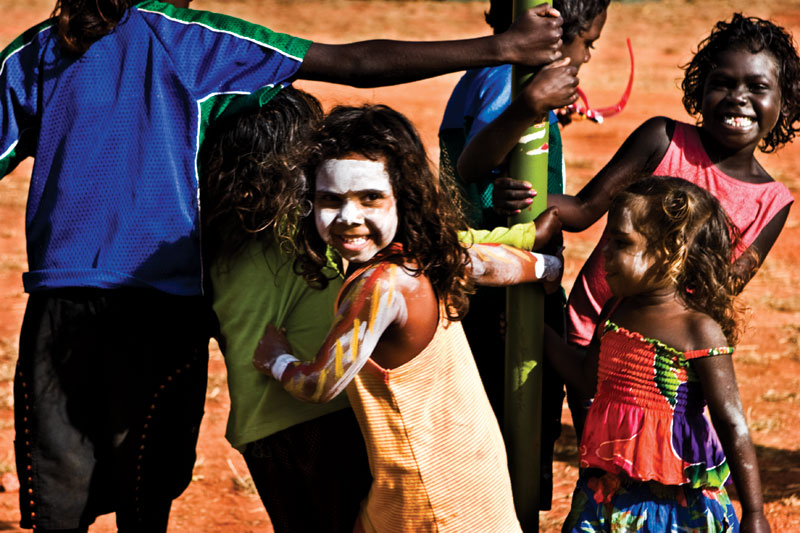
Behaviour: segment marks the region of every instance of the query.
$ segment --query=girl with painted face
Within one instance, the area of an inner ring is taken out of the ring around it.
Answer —
[[[364,435],[373,481],[356,526],[367,531],[427,531],[436,526],[441,531],[519,531],[514,509],[503,441],[459,322],[467,311],[470,280],[499,285],[558,277],[558,272],[541,256],[502,246],[462,246],[456,232],[464,226],[448,183],[436,182],[417,132],[406,118],[385,106],[338,107],[326,118],[316,140],[315,154],[306,174],[314,213],[301,222],[296,239],[301,253],[294,266],[313,286],[326,287],[330,250],[340,256],[347,276],[337,298],[334,323],[315,360],[304,364],[293,356],[291,347],[275,327],[269,326],[254,355],[255,368],[279,381],[290,394],[305,401],[326,402],[345,389]]]
[[[581,474],[574,494],[572,507],[562,531],[739,531],[739,524],[724,485],[731,473],[743,509],[741,531],[770,531],[765,517],[756,455],[739,398],[731,356],[738,333],[734,303],[738,282],[732,259],[740,235],[712,194],[680,178],[650,178],[638,181],[615,198],[610,209],[604,250],[606,279],[614,295],[605,308],[587,354],[569,346],[551,330],[546,332],[546,353],[562,375],[594,399],[587,416],[580,449]],[[714,424],[713,429],[703,414],[706,404]]]

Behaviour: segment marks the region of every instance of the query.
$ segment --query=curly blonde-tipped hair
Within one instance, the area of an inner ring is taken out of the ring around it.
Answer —
[[[288,255],[294,253],[294,234],[301,218],[312,209],[306,197],[306,182],[301,168],[310,156],[312,133],[324,116],[321,106],[316,97],[297,89],[287,86],[264,107],[235,115],[221,121],[211,130],[201,149],[202,176],[201,193],[204,252],[212,259],[228,263],[252,240],[260,241],[265,249],[276,241]]]
[[[734,254],[740,241],[739,233],[717,200],[707,191],[685,180],[672,177],[649,177],[637,181],[614,198],[610,211],[629,208],[633,227],[647,239],[647,252],[656,260],[646,275],[651,279],[675,286],[677,294],[688,307],[711,316],[721,327],[729,342],[734,344],[740,335],[738,323],[739,311],[735,303],[739,282],[733,267]]]

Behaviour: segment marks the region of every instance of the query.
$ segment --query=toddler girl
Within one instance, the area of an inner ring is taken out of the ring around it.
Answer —
[[[675,178],[646,178],[631,186],[613,200],[608,219],[608,241],[604,248],[606,279],[614,295],[605,308],[594,338],[583,359],[582,351],[568,348],[552,331],[546,332],[547,352],[559,371],[595,398],[589,410],[580,447],[581,472],[570,512],[562,531],[738,531],[739,524],[724,485],[731,473],[743,508],[741,531],[770,531],[764,515],[757,459],[741,407],[731,356],[738,332],[734,302],[737,287],[732,258],[739,234],[712,194],[684,180]],[[714,424],[713,429],[702,413],[707,405]]]

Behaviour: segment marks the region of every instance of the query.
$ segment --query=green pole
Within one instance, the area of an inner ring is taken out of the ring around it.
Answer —
[[[542,349],[544,306],[544,294],[539,284],[526,284],[508,288],[506,308],[507,323],[504,416],[504,432],[516,511],[523,530],[527,532],[538,531],[540,487],[542,359]],[[528,128],[511,154],[510,177],[530,182],[538,193],[530,207],[510,219],[510,223],[529,222],[546,209],[548,161],[547,147],[549,139],[548,121],[546,116],[544,122]],[[512,71],[512,97],[518,94],[532,72],[515,66]],[[542,3],[542,0],[514,0],[514,14],[515,18],[529,8]]]

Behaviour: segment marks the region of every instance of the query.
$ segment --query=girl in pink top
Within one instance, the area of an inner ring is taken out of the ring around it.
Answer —
[[[295,358],[285,338],[270,325],[253,358],[256,369],[277,379],[290,394],[306,401],[326,402],[345,390],[361,426],[374,482],[360,512],[357,530],[388,532],[399,531],[520,531],[514,509],[503,441],[459,321],[467,311],[468,276],[485,284],[503,285],[544,279],[554,281],[560,271],[558,259],[501,246],[475,245],[468,249],[457,242],[457,230],[463,225],[448,184],[435,179],[416,131],[404,116],[384,106],[338,107],[326,118],[317,139],[317,154],[307,173],[314,210],[301,224],[296,239],[301,253],[294,267],[312,284],[325,287],[328,245],[339,252],[348,277],[338,296],[334,324],[314,361],[304,363]],[[552,210],[537,218],[537,247],[561,227]]]
[[[652,117],[633,132],[608,164],[575,196],[550,195],[548,200],[559,208],[559,216],[567,230],[580,231],[590,226],[606,212],[613,197],[631,183],[647,175],[672,175],[692,182],[708,190],[718,199],[742,235],[742,243],[751,253],[743,254],[743,248],[737,251],[735,262],[737,290],[741,290],[756,272],[783,228],[793,197],[784,185],[773,180],[753,156],[756,148],[767,154],[791,141],[800,129],[800,61],[791,36],[782,28],[767,20],[735,14],[730,22],[719,21],[685,69],[683,104],[689,113],[699,117],[696,127],[663,117]],[[601,308],[611,294],[603,277],[602,241],[592,254],[576,280],[569,301],[569,341],[584,347],[589,343]],[[521,183],[504,179],[495,185],[500,205],[506,209],[521,208],[533,192]]]

